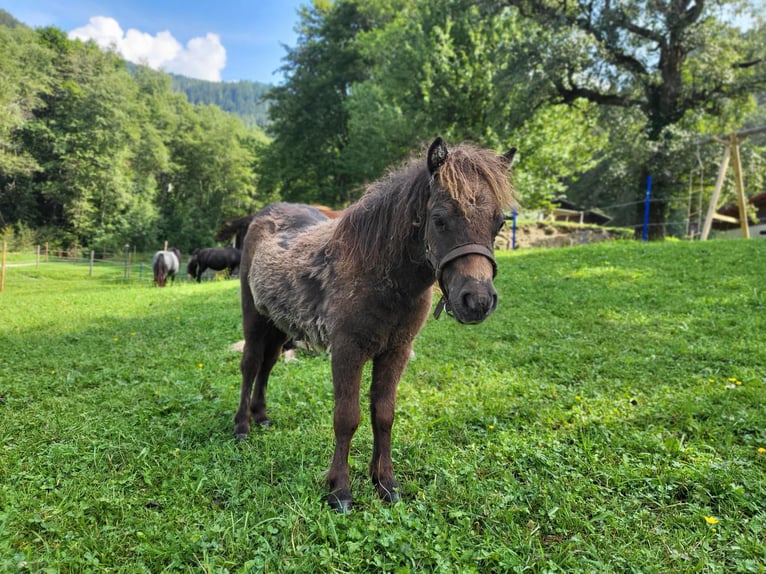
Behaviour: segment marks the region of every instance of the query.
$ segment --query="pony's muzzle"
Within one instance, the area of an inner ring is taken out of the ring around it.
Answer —
[[[455,317],[459,322],[466,324],[473,324],[482,322],[496,309],[498,297],[497,293],[491,281],[480,281],[469,279],[455,294],[451,299],[450,303]]]

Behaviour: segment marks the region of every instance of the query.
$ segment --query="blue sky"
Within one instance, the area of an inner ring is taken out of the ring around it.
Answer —
[[[75,37],[95,39],[102,46],[116,46],[123,57],[172,72],[205,79],[230,81],[247,80],[276,84],[283,80],[277,72],[286,53],[284,46],[294,47],[296,43],[295,27],[298,22],[298,8],[310,0],[222,0],[216,1],[182,0],[0,0],[0,7],[30,27],[55,26]]]

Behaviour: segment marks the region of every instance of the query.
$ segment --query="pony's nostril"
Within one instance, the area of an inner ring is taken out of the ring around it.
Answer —
[[[464,309],[473,312],[484,314],[492,310],[496,307],[497,299],[496,293],[476,293],[472,291],[465,291],[461,296],[461,300],[460,301]]]

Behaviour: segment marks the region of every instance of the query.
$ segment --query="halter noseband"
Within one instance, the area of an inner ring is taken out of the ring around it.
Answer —
[[[497,265],[492,251],[483,245],[476,243],[466,243],[453,248],[443,256],[439,261],[426,243],[426,258],[434,270],[442,295],[433,313],[434,319],[438,320],[442,312],[445,311],[450,314],[452,310],[449,302],[449,294],[447,289],[443,283],[443,272],[445,267],[451,262],[461,257],[472,254],[481,255],[488,259],[491,263],[493,268],[493,280],[497,273]]]

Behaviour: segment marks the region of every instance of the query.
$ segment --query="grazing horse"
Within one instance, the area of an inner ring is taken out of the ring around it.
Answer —
[[[218,271],[228,269],[230,275],[233,275],[235,269],[239,268],[241,255],[240,250],[234,247],[229,246],[224,248],[200,248],[194,250],[187,266],[187,272],[199,283],[204,272],[208,267]]]
[[[443,295],[434,316],[445,310],[461,323],[471,324],[483,322],[496,308],[497,294],[492,281],[497,271],[492,244],[504,222],[503,212],[516,201],[507,175],[516,149],[502,155],[466,144],[449,149],[440,137],[430,145],[425,159],[414,160],[371,185],[359,201],[344,210],[338,219],[329,219],[313,206],[282,203],[268,205],[253,218],[245,239],[240,277],[243,330],[245,341],[241,363],[242,386],[239,406],[234,417],[234,435],[241,441],[250,431],[251,421],[267,426],[266,391],[269,375],[288,339],[297,338],[330,351],[334,396],[335,449],[328,475],[330,507],[342,512],[352,508],[348,458],[350,443],[360,421],[360,384],[365,362],[372,360],[370,399],[373,448],[369,471],[379,496],[386,501],[399,500],[399,485],[394,477],[391,455],[391,436],[397,387],[417,335],[431,310],[433,283],[438,281]]]
[[[152,259],[152,266],[154,277],[154,284],[160,287],[165,287],[168,278],[172,279],[170,284],[174,283],[175,275],[180,270],[181,253],[177,248],[173,247],[166,250],[161,250],[155,253]]]

